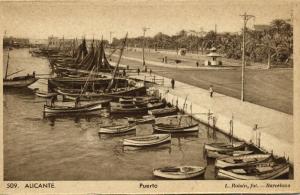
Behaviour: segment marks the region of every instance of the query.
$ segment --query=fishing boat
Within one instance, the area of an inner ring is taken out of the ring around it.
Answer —
[[[160,177],[168,179],[189,179],[203,175],[205,173],[206,167],[194,166],[171,166],[173,167],[168,167],[158,168],[153,170],[153,174],[158,177]]]
[[[153,103],[149,103],[146,105],[148,109],[148,110],[152,110],[161,108],[165,107],[165,103],[163,102],[157,102]]]
[[[34,77],[36,76],[30,75],[26,76],[21,76],[15,77],[11,79],[5,78],[7,79],[3,79],[3,87],[6,88],[21,88],[26,87],[34,83],[38,80],[38,79]]]
[[[155,117],[151,115],[147,115],[145,116],[141,117],[143,118],[127,118],[129,124],[130,123],[134,123],[139,124],[150,123],[155,122]]]
[[[142,115],[147,114],[147,107],[138,107],[134,105],[130,104],[127,104],[123,105],[111,106],[110,111],[111,114],[115,114],[130,115]]]
[[[32,75],[27,74],[29,75],[26,76],[19,76],[11,78],[7,78],[19,72],[21,71],[19,71],[15,72],[9,75],[8,76],[9,58],[9,53],[8,51],[8,55],[6,67],[6,71],[5,76],[3,80],[3,85],[4,89],[7,88],[23,88],[28,86],[32,84],[38,80],[35,76],[35,72],[34,71]]]
[[[100,111],[103,108],[101,103],[93,103],[82,106],[73,107],[61,106],[54,106],[44,105],[44,116],[63,115],[77,115],[96,114],[100,114],[99,110]]]
[[[215,167],[217,168],[221,168],[238,167],[248,166],[254,164],[255,164],[269,160],[272,156],[271,154],[249,154],[251,155],[234,156],[221,158],[216,160]]]
[[[156,117],[160,117],[165,116],[176,114],[178,111],[178,109],[174,107],[167,107],[165,108],[157,109],[149,110],[148,113]]]
[[[166,143],[171,141],[171,135],[169,134],[154,134],[152,135],[138,136],[124,139],[123,141],[123,145],[126,146],[134,146],[139,147],[148,146],[152,146],[161,144]]]
[[[208,151],[208,150],[213,151],[219,151],[217,152],[224,151],[231,151],[244,149],[246,145],[245,142],[236,142],[234,143],[214,143],[206,144],[204,145],[204,149]]]
[[[99,131],[97,131],[101,134],[117,134],[126,133],[130,131],[135,131],[136,129],[136,125],[119,125],[115,126],[111,126],[101,127]]]
[[[222,179],[243,180],[266,180],[275,179],[288,174],[289,173],[290,165],[287,163],[282,163],[268,162],[266,163],[260,163],[256,164],[253,166],[249,166],[240,168],[226,169],[219,169],[217,173],[217,178]]]
[[[206,153],[206,157],[211,158],[220,158],[232,156],[239,156],[244,155],[251,154],[254,152],[250,150],[243,150],[227,151],[217,151],[207,150]]]
[[[153,127],[154,131],[168,133],[177,133],[194,132],[198,132],[199,130],[199,125],[197,124],[186,125],[176,124],[160,124],[162,123],[153,125]]]
[[[39,90],[35,92],[36,96],[44,98],[49,98],[59,95],[56,93],[47,92],[39,91]]]

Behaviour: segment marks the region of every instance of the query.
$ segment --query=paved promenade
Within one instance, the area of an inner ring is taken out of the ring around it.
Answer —
[[[208,90],[203,89],[180,82],[175,82],[175,89],[171,89],[170,79],[164,77],[164,85],[158,85],[159,93],[169,101],[176,105],[176,100],[180,109],[183,109],[184,99],[187,97],[187,105],[184,109],[188,114],[192,113],[195,118],[206,124],[213,125],[212,120],[208,120],[208,113],[210,112],[215,119],[215,127],[226,133],[229,133],[230,125],[230,121],[233,116],[233,135],[237,138],[261,147],[263,149],[276,155],[288,157],[293,162],[293,115],[286,114],[272,109],[246,102],[220,94],[216,93],[213,94],[213,98],[210,98]],[[132,77],[144,80],[146,75],[146,80],[152,81],[154,77],[149,77],[149,73],[142,73],[139,75],[132,75]],[[156,76],[156,80],[163,77],[156,75]],[[256,123],[257,125],[257,130],[253,130]]]

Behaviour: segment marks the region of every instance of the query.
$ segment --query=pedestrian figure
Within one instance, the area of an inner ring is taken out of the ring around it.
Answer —
[[[75,102],[75,108],[79,106],[80,101],[80,97],[78,97],[80,96],[76,97]]]
[[[140,69],[138,67],[137,72],[139,76],[140,73]]]
[[[50,106],[53,107],[55,103],[56,97],[57,96],[52,96],[50,102]]]
[[[127,70],[129,70],[129,65],[126,65]]]
[[[197,60],[196,65],[198,68],[199,66],[199,62]]]
[[[171,80],[171,85],[173,90],[175,86],[175,81],[173,77]]]
[[[212,98],[213,96],[213,91],[214,93],[213,89],[213,86],[211,84],[209,88],[210,97]]]
[[[126,72],[124,68],[123,70],[123,76],[125,77],[126,76]]]
[[[150,76],[152,73],[152,69],[150,69],[149,73],[150,71]]]
[[[33,71],[33,78],[35,78],[35,71]]]

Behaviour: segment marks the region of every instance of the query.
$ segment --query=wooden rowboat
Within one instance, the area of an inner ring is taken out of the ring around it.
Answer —
[[[246,150],[247,151],[243,150],[229,151],[219,151],[221,152],[208,150],[206,152],[206,157],[211,158],[220,158],[232,156],[239,156],[243,155],[252,154],[253,152],[254,151]]]
[[[157,102],[155,103],[148,103],[147,106],[148,110],[150,110],[159,109],[165,107],[165,103],[161,102]]]
[[[194,166],[177,166],[173,167],[166,167],[155,169],[153,170],[153,174],[156,176],[169,179],[188,179],[203,175],[205,173],[206,167]]]
[[[281,163],[279,164],[272,162],[268,163],[261,163],[254,165],[256,166],[252,166],[241,168],[237,168],[225,170],[226,169],[219,169],[217,173],[217,178],[222,179],[244,180],[264,180],[275,179],[282,176],[287,175],[289,172],[289,167],[290,167],[288,163]]]
[[[175,124],[173,125],[159,124],[154,124],[153,127],[154,131],[160,132],[171,133],[176,133],[193,132],[197,132],[199,131],[199,127],[198,124],[186,125],[179,125]]]
[[[130,123],[134,123],[139,124],[150,123],[155,121],[155,117],[150,115],[146,115],[148,116],[144,116],[141,118],[127,118],[129,124]]]
[[[221,151],[229,151],[240,150],[244,148],[245,148],[246,144],[243,142],[238,142],[234,143],[215,143],[205,144],[204,146],[205,150],[216,151],[220,152]]]
[[[171,140],[171,135],[169,134],[152,134],[154,135],[138,136],[124,139],[123,141],[123,145],[126,146],[138,146],[136,147],[149,146],[158,145],[164,143],[170,142]]]
[[[135,131],[136,129],[136,125],[120,125],[116,126],[113,126],[101,127],[99,131],[97,131],[101,134],[117,134],[126,133],[130,131]]]
[[[148,113],[155,116],[156,117],[166,116],[176,114],[178,111],[178,109],[173,107],[165,107],[167,108],[155,109],[148,111]]]
[[[134,107],[136,106],[127,108],[119,107],[111,107],[110,113],[113,114],[122,114],[126,115],[139,114],[146,114],[147,112],[147,108],[145,107]]]
[[[99,112],[102,108],[102,104],[100,103],[91,103],[93,104],[89,104],[82,106],[74,107],[58,106],[54,106],[44,105],[44,116],[63,115],[72,115],[76,114],[77,115],[96,114],[100,114],[100,112]]]
[[[32,84],[38,80],[38,79],[32,76],[21,76],[19,77],[15,77],[12,79],[3,79],[3,85],[4,89],[7,88],[21,88],[26,87]]]
[[[215,167],[220,168],[239,167],[247,166],[255,164],[269,160],[272,156],[271,154],[252,154],[248,155],[236,156],[222,158],[216,160]]]
[[[50,93],[41,91],[37,91],[35,92],[36,96],[44,98],[50,98],[59,94],[55,93]]]

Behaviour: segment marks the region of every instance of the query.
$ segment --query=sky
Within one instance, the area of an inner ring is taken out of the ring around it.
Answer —
[[[243,22],[240,15],[244,13],[255,15],[255,20],[251,19],[246,26],[251,27],[255,24],[268,24],[273,20],[279,18],[286,19],[291,18],[292,8],[292,1],[286,1],[273,0],[272,2],[260,0],[222,0],[224,1],[210,0],[206,1],[202,0],[179,0],[175,1],[167,0],[154,0],[150,1],[142,0],[115,0],[113,1],[101,0],[99,1],[63,1],[29,2],[0,2],[1,35],[6,31],[6,36],[11,36],[31,38],[46,38],[51,35],[68,38],[82,37],[100,39],[102,35],[103,38],[108,40],[112,31],[112,37],[122,38],[128,31],[129,37],[142,36],[142,27],[149,27],[145,36],[152,36],[160,32],[170,35],[173,35],[183,29],[200,31],[201,27],[204,31],[214,30],[217,24],[217,32],[237,32],[241,29]]]

